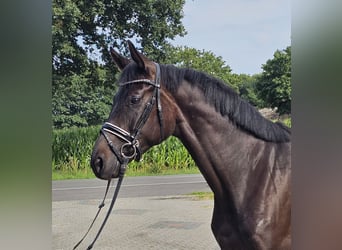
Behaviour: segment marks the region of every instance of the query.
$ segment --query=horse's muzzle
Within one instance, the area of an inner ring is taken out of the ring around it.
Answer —
[[[96,153],[92,155],[90,163],[93,171],[97,178],[108,180],[112,178],[116,178],[119,176],[120,168],[120,164],[116,157],[104,157],[104,155],[98,154],[97,155]]]

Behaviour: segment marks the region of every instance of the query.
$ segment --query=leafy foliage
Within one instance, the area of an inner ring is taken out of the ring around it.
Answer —
[[[234,74],[231,69],[222,58],[221,56],[217,56],[210,51],[200,50],[184,46],[185,47],[174,47],[169,49],[167,58],[165,61],[166,63],[173,64],[179,67],[192,68],[204,72],[213,76],[221,80],[234,89],[240,94],[240,96],[248,101],[253,105],[258,107],[262,107],[266,104],[262,101],[257,94],[256,84],[261,75],[257,74],[252,76],[245,74]]]
[[[109,113],[114,87],[106,86],[107,79],[98,79],[96,85],[88,82],[92,76],[72,74],[74,75],[61,77],[58,82],[58,86],[53,86],[52,100],[53,122],[55,127],[59,128],[75,126],[79,127],[100,124]],[[102,70],[99,67],[98,70]]]
[[[260,108],[264,107],[264,103],[263,100],[258,98],[256,87],[257,82],[260,76],[259,74],[252,75],[252,76],[244,74],[240,74],[238,77],[238,91],[241,97],[246,100],[251,104],[259,108]]]
[[[109,111],[112,97],[115,91],[114,84],[117,72],[116,67],[112,66],[111,60],[108,50],[108,45],[124,49],[124,40],[134,38],[154,60],[162,60],[165,55],[164,50],[170,46],[166,39],[172,39],[178,35],[182,36],[186,33],[181,21],[183,14],[182,10],[185,0],[167,0],[163,1],[155,0],[129,0],[125,1],[117,0],[85,0],[81,1],[71,0],[53,0],[52,33],[53,37],[52,52],[52,78],[53,82],[52,91],[53,124],[55,128],[60,128],[74,126],[85,126],[102,123]]]
[[[285,114],[291,114],[291,48],[289,45],[285,50],[281,51],[277,50],[274,54],[274,57],[266,62],[262,67],[263,71],[256,85],[259,97],[264,100],[266,105],[273,108],[277,108],[277,111],[280,115]]]
[[[91,152],[100,128],[99,126],[92,126],[85,128],[72,128],[57,130],[53,130],[52,156],[53,170],[61,170],[65,165],[73,166],[75,170],[82,169],[89,167],[90,157]],[[71,162],[75,162],[75,159],[77,159],[78,164],[70,164]]]
[[[70,0],[53,0],[53,8],[52,31],[53,36],[52,53],[52,115],[54,128],[62,128],[75,126],[79,127],[100,124],[107,118],[116,89],[115,84],[118,74],[116,67],[112,65],[108,49],[109,45],[119,48],[122,54],[126,53],[125,39],[134,39],[139,49],[156,61],[172,64],[182,67],[190,67],[207,73],[222,80],[239,92],[241,96],[256,106],[261,107],[267,106],[276,107],[280,113],[290,112],[290,59],[290,48],[275,53],[274,58],[263,65],[263,73],[259,76],[240,75],[232,73],[231,69],[220,56],[216,56],[210,51],[199,50],[187,47],[172,47],[168,41],[178,35],[183,36],[186,32],[181,22],[183,11],[184,0],[167,0],[163,1],[155,0],[129,0],[125,1],[117,0],[84,0],[80,1]]]
[[[238,75],[231,73],[231,69],[222,58],[221,56],[217,56],[213,53],[211,51],[199,50],[185,46],[184,47],[176,47],[170,48],[168,52],[168,56],[165,62],[169,64],[173,64],[179,67],[190,68],[198,70],[206,73],[220,79],[231,86],[236,90],[239,90],[237,85],[240,80]]]
[[[88,176],[94,176],[89,165],[92,149],[101,126],[90,126],[85,128],[69,128],[53,130],[52,159],[52,171],[56,173],[61,172],[73,176],[80,172],[84,172],[88,173]],[[174,137],[171,137],[161,144],[152,148],[144,154],[142,162],[131,162],[129,166],[130,173],[143,172],[147,174],[155,174],[160,173],[168,169],[181,170],[197,169],[196,165],[187,151],[178,139]]]

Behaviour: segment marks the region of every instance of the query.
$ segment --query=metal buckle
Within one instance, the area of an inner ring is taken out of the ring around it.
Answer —
[[[133,144],[131,143],[126,143],[121,146],[120,152],[123,158],[127,159],[131,159],[135,157],[137,154],[137,145],[138,143]],[[130,153],[126,154],[128,153],[126,152],[132,152]]]

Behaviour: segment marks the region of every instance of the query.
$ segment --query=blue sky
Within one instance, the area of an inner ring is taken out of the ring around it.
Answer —
[[[170,43],[174,45],[184,45],[201,50],[211,51],[217,56],[221,56],[232,69],[234,73],[239,73],[253,74],[262,72],[261,65],[273,57],[274,51],[284,49],[291,44],[291,7],[290,0],[212,0],[208,1],[202,0],[187,0],[184,9],[184,17],[182,21],[188,33],[184,38],[178,37]]]

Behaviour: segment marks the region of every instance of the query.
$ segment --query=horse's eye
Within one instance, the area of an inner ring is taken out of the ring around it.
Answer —
[[[141,98],[140,96],[132,96],[130,101],[132,105],[133,104],[138,104],[140,102]]]

